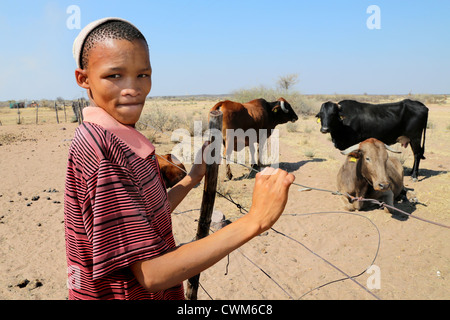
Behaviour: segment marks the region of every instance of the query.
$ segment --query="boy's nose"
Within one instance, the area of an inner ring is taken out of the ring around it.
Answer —
[[[126,88],[121,90],[121,95],[124,96],[129,95],[134,97],[135,96],[139,95],[140,91],[139,89],[135,88]]]

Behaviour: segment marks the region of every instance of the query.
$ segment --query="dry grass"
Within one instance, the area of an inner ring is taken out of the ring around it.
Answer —
[[[48,211],[49,202],[39,201],[32,208],[42,207],[42,211],[29,212],[21,206],[23,198],[18,199],[17,190],[23,191],[24,196],[33,195],[49,187],[63,190],[67,151],[76,124],[66,124],[56,125],[54,110],[42,108],[40,125],[34,125],[34,109],[21,109],[25,125],[16,125],[16,110],[0,108],[0,142],[2,146],[4,187],[0,201],[4,211],[1,226],[5,244],[5,272],[0,284],[0,292],[15,298],[64,298],[66,294],[66,282],[62,214],[62,206]],[[412,219],[401,221],[379,210],[360,212],[379,227],[381,235],[381,246],[376,261],[382,272],[382,289],[376,292],[383,299],[440,299],[449,297],[450,264],[448,256],[450,239],[447,230]],[[276,229],[294,237],[350,274],[355,274],[366,268],[376,249],[377,239],[373,227],[356,216],[292,216],[296,214],[342,210],[338,197],[322,192],[299,192],[298,186],[292,186],[285,213],[276,224]],[[313,187],[335,189],[336,173],[344,158],[333,146],[328,135],[322,135],[313,115],[304,114],[297,122],[295,130],[286,124],[280,126],[280,167],[294,174],[298,183]],[[420,203],[411,211],[414,215],[449,225],[450,149],[448,135],[450,120],[450,105],[431,105],[429,118],[433,126],[427,130],[426,159],[422,161],[419,182],[413,183],[407,175],[404,183],[416,193]],[[254,239],[240,249],[297,298],[310,289],[330,281],[342,278],[303,249],[270,232]],[[236,251],[230,257],[229,274],[225,277],[226,259],[201,274],[202,284],[214,298],[245,299],[286,299],[285,294]],[[203,99],[160,98],[149,99],[142,114],[142,132],[155,135],[157,152],[161,154],[170,152],[176,143],[169,141],[174,125],[189,130],[194,120],[206,121],[209,109],[223,97],[208,97]],[[172,216],[177,243],[189,242],[195,234],[203,189],[201,185],[193,189],[176,210],[187,213]],[[235,179],[229,181],[224,176],[224,167],[219,169],[218,190],[246,208],[250,209],[254,179],[244,179],[249,170],[235,164],[232,168]],[[348,281],[340,281],[313,293],[305,298],[332,299],[367,299],[366,295]],[[214,208],[224,213],[227,220],[233,221],[242,215],[238,208],[218,195]],[[44,286],[34,290],[25,290],[7,285],[16,282],[18,277],[38,278],[44,280]],[[402,150],[404,168],[410,170],[413,160],[410,148]],[[310,100],[319,103],[329,100],[342,100],[343,96],[310,96]],[[164,133],[147,127],[153,121],[162,128]],[[363,285],[368,275],[364,274],[357,278]],[[57,199],[62,200],[62,192],[51,196]],[[30,252],[35,252],[35,262],[30,261]],[[209,299],[204,293],[199,292],[199,299]],[[375,102],[379,97],[366,96]],[[58,240],[46,237],[57,234]],[[33,236],[28,243],[23,238]],[[6,183],[16,179],[18,184]],[[390,97],[396,101],[403,97]]]
[[[8,107],[0,108],[0,124],[3,125],[28,124],[36,124],[36,108],[11,109]],[[57,123],[56,112],[54,108],[44,107],[40,107],[38,110],[38,124],[49,123]],[[65,112],[63,107],[59,107],[58,114],[58,118],[60,123],[65,122],[72,122],[75,117],[71,106],[65,106]]]

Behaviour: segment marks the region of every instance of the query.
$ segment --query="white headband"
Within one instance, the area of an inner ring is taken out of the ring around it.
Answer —
[[[128,21],[121,18],[111,17],[107,17],[94,21],[90,23],[81,30],[79,34],[75,39],[73,45],[73,56],[76,62],[78,68],[81,68],[81,61],[82,57],[81,57],[83,45],[86,39],[92,30],[93,30],[97,27],[109,21],[122,21],[127,23],[133,26],[137,29],[133,24]]]

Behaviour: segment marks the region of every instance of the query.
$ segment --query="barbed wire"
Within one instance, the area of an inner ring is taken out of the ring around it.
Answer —
[[[345,277],[330,281],[320,285],[312,289],[301,295],[298,299],[299,300],[305,296],[316,290],[340,281],[351,280],[371,295],[378,300],[382,300],[380,298],[354,279],[362,275],[374,264],[379,252],[381,245],[381,237],[379,229],[373,221],[366,216],[356,213],[344,211],[324,211],[322,212],[316,212],[297,214],[283,214],[283,216],[303,216],[325,214],[347,214],[362,217],[369,221],[374,227],[376,229],[378,238],[376,251],[372,260],[369,266],[356,275],[350,276],[332,263],[325,259],[308,247],[299,241],[283,232],[281,232],[271,227],[272,231],[295,242],[317,257],[322,260],[327,264],[331,266],[336,270],[346,276]],[[295,300],[293,296],[285,289],[281,285],[276,279],[246,255],[238,247],[237,251],[254,266],[262,272],[267,277],[289,297],[293,300]],[[201,209],[193,209],[174,213],[179,215],[194,211],[198,211]],[[247,210],[238,204],[240,209],[242,215],[242,211],[248,212]],[[228,259],[225,275],[228,275],[229,254]],[[205,288],[201,286],[207,295],[213,300],[211,296]],[[210,228],[211,233],[215,231]],[[237,204],[237,203],[232,200],[233,204]],[[224,197],[226,200],[230,201],[228,198]]]
[[[371,267],[376,259],[380,248],[380,233],[378,227],[368,218],[362,215],[351,212],[329,211],[330,212],[337,212],[357,215],[368,219],[377,230],[379,239],[375,256],[368,268],[354,276],[351,276],[331,262],[321,256],[296,239],[272,227],[271,230],[280,235],[298,244],[308,251],[345,276],[346,277],[328,282],[310,290],[298,298],[300,299],[313,291],[336,282],[342,281],[347,279],[352,281],[376,299],[381,300],[379,297],[364,286],[355,279],[365,273],[367,269]],[[292,184],[303,188],[298,191],[310,191],[312,190],[329,193],[333,195],[344,196],[352,201],[371,202],[377,205],[381,208],[391,209],[410,217],[445,228],[450,228],[450,226],[413,215],[405,211],[374,199],[369,199],[361,197],[354,197],[349,194],[322,188],[318,188],[305,185],[295,182]],[[292,299],[294,298],[276,281],[266,272],[260,267],[252,261],[240,251],[239,251],[242,255],[258,268],[262,272],[280,288]],[[243,207],[232,199],[231,195],[228,195],[228,198],[217,190],[216,193],[236,206],[242,214],[243,211],[248,213],[248,210]],[[222,159],[233,162],[233,163],[244,167],[259,174],[260,171],[241,163],[226,158],[222,156]],[[173,165],[188,175],[187,171],[174,163],[158,155],[161,158]],[[202,288],[207,294],[211,299],[211,297],[202,286]],[[318,213],[307,213],[303,215],[312,214],[320,214]]]
[[[393,210],[405,215],[422,221],[428,223],[433,224],[445,228],[450,229],[450,226],[414,215],[405,211],[395,207],[379,201],[375,199],[360,197],[355,197],[347,193],[342,193],[336,190],[335,191],[327,189],[308,186],[295,182],[291,184],[304,188],[299,191],[309,191],[313,190],[317,191],[330,193],[333,195],[344,196],[353,201],[367,202],[371,202],[381,208],[385,208]],[[247,166],[244,164],[226,158],[222,156],[222,159],[233,162],[233,163],[244,167],[257,173],[261,172],[260,170],[256,170],[255,168]],[[187,174],[189,173],[184,169],[172,162],[159,155],[158,156],[173,165]]]

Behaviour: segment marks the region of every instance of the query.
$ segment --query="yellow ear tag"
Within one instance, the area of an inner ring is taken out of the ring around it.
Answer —
[[[272,111],[275,113],[277,113],[278,109],[277,108]]]
[[[355,162],[356,163],[357,162],[357,158],[354,157],[350,157],[349,160],[349,162]]]
[[[319,117],[317,120],[317,123],[321,123],[321,119]]]

